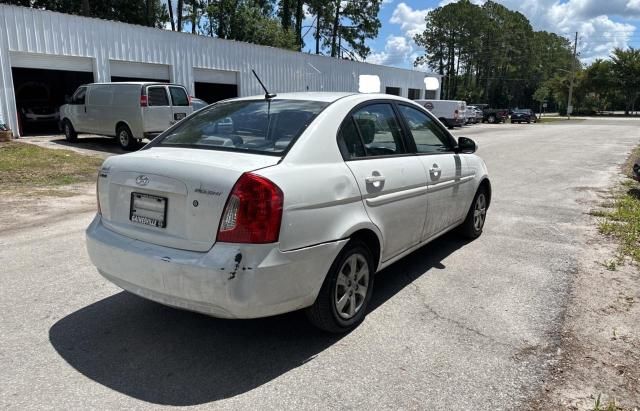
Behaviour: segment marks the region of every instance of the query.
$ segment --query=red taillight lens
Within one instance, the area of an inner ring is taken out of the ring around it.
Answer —
[[[257,244],[272,243],[278,241],[281,222],[284,196],[279,187],[266,178],[250,173],[244,173],[235,184],[226,204],[222,217],[216,241],[235,243],[250,243]]]
[[[141,95],[140,98],[140,106],[143,107],[147,107],[148,105],[148,96],[144,95]]]

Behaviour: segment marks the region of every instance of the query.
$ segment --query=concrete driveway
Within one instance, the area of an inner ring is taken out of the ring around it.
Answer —
[[[167,308],[124,293],[100,277],[87,259],[83,232],[94,212],[82,212],[36,227],[0,231],[0,309],[2,313],[0,340],[0,407],[13,409],[46,408],[156,409],[160,406],[199,406],[218,409],[496,409],[523,409],[536,397],[558,356],[558,340],[572,279],[587,248],[586,227],[592,223],[588,214],[596,193],[610,186],[631,148],[640,142],[640,122],[583,121],[528,125],[476,125],[455,132],[475,139],[489,168],[493,185],[493,198],[483,237],[468,244],[449,234],[385,270],[377,277],[373,306],[365,322],[351,334],[342,337],[322,335],[310,327],[299,312],[264,320],[227,321]]]

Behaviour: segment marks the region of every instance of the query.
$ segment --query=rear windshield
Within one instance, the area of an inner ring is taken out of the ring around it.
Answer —
[[[277,155],[286,151],[293,142],[308,126],[319,112],[329,104],[325,102],[296,100],[276,100],[270,101],[262,100],[247,100],[219,103],[203,109],[182,122],[173,130],[161,138],[157,145],[240,151],[254,152]]]

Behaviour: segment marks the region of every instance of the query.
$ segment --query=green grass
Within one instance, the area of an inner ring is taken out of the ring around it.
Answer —
[[[569,120],[565,117],[543,117],[538,119],[538,123],[551,123],[558,122],[567,121]],[[571,121],[585,121],[582,119],[571,119]]]
[[[99,168],[103,160],[99,158],[84,155],[68,150],[49,149],[30,144],[17,142],[0,143],[0,191],[57,186],[61,186],[95,180]]]
[[[591,214],[599,218],[598,226],[599,230],[602,234],[614,237],[619,241],[619,257],[620,261],[624,256],[629,257],[637,263],[640,263],[640,183],[629,178],[613,191],[613,201],[606,205],[610,206],[600,210],[593,211]],[[629,159],[624,167],[624,171],[629,177],[631,174],[631,169],[633,162],[636,158],[640,158],[640,146],[634,150]]]

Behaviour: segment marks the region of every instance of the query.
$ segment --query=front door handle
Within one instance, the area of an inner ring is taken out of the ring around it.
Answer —
[[[440,177],[442,169],[441,171],[441,169],[435,162],[432,167],[429,171],[432,176],[432,177],[436,179]]]

